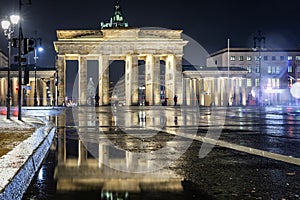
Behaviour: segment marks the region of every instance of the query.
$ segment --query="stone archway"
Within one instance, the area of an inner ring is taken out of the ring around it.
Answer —
[[[160,105],[160,82],[158,78],[160,71],[160,60],[166,61],[165,77],[166,97],[172,99],[175,94],[178,96],[178,104],[182,104],[183,97],[182,78],[182,65],[183,47],[188,43],[181,38],[182,30],[144,30],[137,28],[109,28],[100,30],[57,30],[57,34],[58,40],[54,42],[55,49],[58,55],[56,65],[58,72],[58,79],[59,103],[64,100],[66,93],[66,60],[78,60],[79,100],[79,105],[87,105],[87,86],[88,82],[87,71],[87,60],[97,60],[99,72],[99,89],[100,105],[109,105],[109,62],[115,60],[125,60],[125,93],[126,105],[136,105],[138,102],[138,60],[145,60],[145,93],[150,105]]]

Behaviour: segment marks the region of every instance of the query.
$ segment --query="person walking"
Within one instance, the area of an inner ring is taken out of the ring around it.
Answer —
[[[176,94],[174,97],[174,105],[177,106],[177,100],[178,98]]]

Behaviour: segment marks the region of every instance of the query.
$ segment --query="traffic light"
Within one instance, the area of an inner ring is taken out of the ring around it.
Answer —
[[[17,38],[12,38],[12,47],[18,48],[19,46],[19,39]]]
[[[29,73],[30,69],[29,71],[29,66],[25,66],[24,71],[24,80],[23,85],[25,85],[29,84]]]
[[[35,43],[34,39],[24,38],[23,41],[23,50],[24,54],[28,54],[29,52],[34,51],[34,47]]]

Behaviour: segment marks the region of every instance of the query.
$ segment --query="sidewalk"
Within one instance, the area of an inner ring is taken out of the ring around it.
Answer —
[[[11,119],[6,119],[6,114],[0,112],[0,200],[5,199],[21,199],[35,173],[39,168],[53,140],[55,131],[53,124],[42,119],[22,115],[22,122],[15,116],[11,114]],[[2,111],[3,107],[1,107],[0,111]]]

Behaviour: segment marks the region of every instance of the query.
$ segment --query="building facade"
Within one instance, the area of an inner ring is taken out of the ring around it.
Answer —
[[[54,105],[56,100],[57,92],[55,84],[56,74],[56,70],[53,68],[40,68],[38,67],[36,73],[33,66],[31,65],[29,75],[29,84],[23,85],[22,88],[22,102],[21,102],[23,106],[34,106],[34,94],[36,90],[36,93],[38,106],[47,106]],[[11,74],[11,106],[18,106],[18,70],[16,65],[13,64]],[[6,106],[7,88],[7,68],[0,68],[0,106]]]
[[[300,49],[264,49],[259,51],[249,48],[230,48],[229,50],[226,48],[211,54],[209,58],[207,58],[207,66],[228,66],[228,64],[233,67],[240,67],[247,70],[246,80],[247,102],[250,104],[259,104],[259,88],[261,88],[261,98],[260,103],[267,105],[289,104],[294,102],[296,100],[291,96],[290,91],[291,85],[300,79]]]
[[[8,58],[6,54],[0,49],[0,67],[7,67],[8,65]]]

